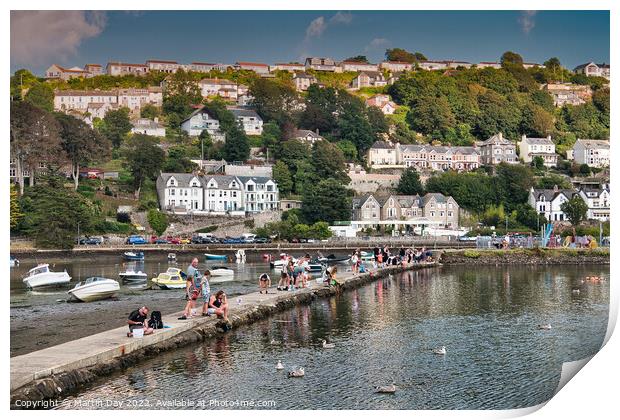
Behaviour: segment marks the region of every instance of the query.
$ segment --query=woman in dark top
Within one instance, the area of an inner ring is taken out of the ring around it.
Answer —
[[[224,291],[220,290],[210,297],[208,312],[210,314],[216,314],[219,318],[223,318],[228,323],[228,305],[226,295]]]
[[[148,327],[146,321],[148,314],[149,309],[145,306],[131,312],[129,316],[127,321],[129,328],[130,332],[126,333],[128,337],[133,337],[133,329],[144,329],[144,335],[148,335],[153,333],[153,329]]]

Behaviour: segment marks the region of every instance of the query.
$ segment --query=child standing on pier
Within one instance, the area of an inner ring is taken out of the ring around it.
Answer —
[[[267,273],[263,273],[259,278],[259,293],[262,294],[264,290],[264,294],[268,294],[268,287],[271,287],[271,280],[268,274]]]

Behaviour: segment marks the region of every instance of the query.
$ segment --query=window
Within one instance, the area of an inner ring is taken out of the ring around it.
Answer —
[[[176,194],[176,190],[174,189],[170,189],[170,195],[174,195]]]

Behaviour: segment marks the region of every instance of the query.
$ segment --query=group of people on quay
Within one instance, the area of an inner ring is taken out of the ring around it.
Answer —
[[[212,294],[209,283],[210,275],[209,269],[201,273],[198,268],[199,259],[195,257],[184,273],[186,277],[186,304],[179,320],[186,320],[198,315],[197,310],[198,303],[202,302],[200,316],[210,316],[214,315],[228,323],[229,302],[226,294],[222,289]],[[432,253],[424,247],[419,248],[403,247],[394,252],[387,246],[376,245],[372,252],[365,252],[358,248],[354,251],[349,260],[351,267],[350,271],[355,275],[361,273],[367,272],[369,268],[366,264],[371,264],[373,268],[384,268],[388,266],[408,265],[424,262],[432,261]],[[286,256],[280,270],[280,276],[276,291],[291,291],[308,287],[310,276],[310,265],[313,261],[310,254],[306,253],[303,257],[296,260],[291,256]],[[147,321],[149,310],[148,306],[143,306],[129,314],[127,322],[129,328],[128,337],[132,337],[135,329],[142,329],[144,335],[152,334],[156,326],[152,325],[153,315],[159,312],[154,312],[151,319]],[[322,282],[327,285],[336,287],[340,285],[336,277],[338,272],[337,265],[324,266],[322,272]],[[259,277],[259,294],[268,294],[273,282],[268,273],[262,273]]]

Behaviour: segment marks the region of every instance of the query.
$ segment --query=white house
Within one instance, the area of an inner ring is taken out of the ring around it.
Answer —
[[[123,89],[118,89],[118,103],[120,107],[127,107],[133,112],[138,111],[143,107],[148,104],[159,107],[161,107],[163,103],[163,97],[161,87],[151,87],[146,89],[139,89],[135,88]]]
[[[201,90],[202,97],[205,98],[212,96],[218,96],[229,99],[236,100],[238,96],[238,86],[236,82],[230,80],[215,78],[207,78],[199,81],[198,84]]]
[[[151,136],[160,137],[165,137],[166,133],[165,128],[162,124],[159,123],[158,118],[151,120],[147,118],[140,118],[132,121],[132,127],[131,132],[135,134],[143,134]]]
[[[261,135],[263,130],[263,120],[254,110],[246,108],[232,107],[228,107],[228,110],[233,113],[239,125],[244,131],[248,135]]]
[[[535,157],[541,157],[544,162],[544,166],[549,167],[557,166],[557,160],[558,156],[555,152],[555,144],[551,139],[550,135],[546,138],[529,138],[525,135],[522,135],[522,139],[519,143],[519,155],[522,160],[523,158],[524,163],[531,163]]]
[[[147,60],[146,65],[150,71],[157,71],[167,73],[175,73],[178,69],[182,67],[182,65],[175,61],[165,60]]]
[[[277,211],[279,207],[279,194],[276,182],[270,177],[222,175],[208,175],[200,176],[192,174],[168,173],[161,173],[156,182],[159,203],[162,210],[180,213],[208,214],[215,213],[237,215],[242,215],[246,213],[258,213],[266,211]]]
[[[577,66],[574,70],[575,73],[579,73],[584,74],[587,76],[592,76],[603,77],[609,80],[610,78],[610,65],[605,63],[599,64],[591,62]]]
[[[400,61],[384,61],[379,64],[380,69],[395,72],[409,71],[413,69],[413,64],[411,63]]]
[[[536,210],[538,214],[543,215],[549,222],[562,221],[568,220],[561,208],[561,205],[572,198],[577,193],[576,190],[570,189],[558,189],[557,186],[553,189],[537,189],[531,188],[528,199],[528,203]]]
[[[579,164],[586,164],[594,168],[608,167],[610,163],[610,144],[608,140],[600,140],[578,139],[577,140],[572,148],[574,161]]]
[[[362,71],[351,81],[350,86],[353,89],[358,89],[366,87],[379,87],[386,86],[387,82],[382,72],[376,71]]]
[[[274,180],[268,177],[261,177],[239,176],[238,179],[243,183],[244,197],[244,205],[246,213],[257,213],[269,210],[278,210],[279,206],[279,194],[277,186]]]
[[[56,90],[54,93],[54,110],[65,112],[69,110],[74,110],[85,111],[92,104],[108,104],[118,107],[118,95],[116,91],[102,91],[96,90],[90,91],[68,90]]]
[[[116,62],[108,62],[106,67],[106,71],[108,75],[114,76],[133,75],[141,76],[149,72],[149,67],[145,64],[139,64]]]
[[[397,167],[402,166],[398,158],[398,149],[391,144],[384,141],[376,141],[371,147],[368,152],[368,165],[374,168]]]
[[[277,63],[271,66],[270,67],[270,72],[278,71],[278,70],[282,71],[295,72],[303,72],[305,71],[305,67],[303,64],[299,63]]]
[[[341,61],[340,65],[343,71],[351,71],[355,72],[366,71],[378,71],[379,69],[378,65],[376,64],[367,63],[354,61]]]
[[[56,64],[52,64],[46,71],[46,79],[54,79],[69,80],[73,78],[86,77],[92,77],[93,75],[88,71],[79,67],[66,68]]]
[[[191,136],[199,136],[205,129],[213,139],[215,141],[224,141],[224,135],[220,131],[220,125],[218,120],[210,116],[205,106],[194,111],[189,117],[182,121],[181,126],[182,129]]]
[[[237,176],[219,175],[209,175],[204,177],[204,210],[210,212],[228,212],[239,211],[243,209],[243,185]]]
[[[315,132],[311,130],[297,129],[293,135],[293,139],[299,140],[304,143],[312,147],[315,142],[324,140],[324,138],[318,134],[318,130]]]
[[[182,208],[186,211],[199,211],[204,209],[203,200],[204,189],[203,180],[198,176],[193,174],[171,173],[161,173],[156,182],[160,205],[161,210],[174,210],[178,208]]]
[[[373,106],[377,107],[381,110],[384,115],[390,115],[394,113],[397,107],[397,105],[391,100],[389,95],[382,94],[378,94],[371,97],[366,100],[366,106]]]
[[[237,62],[235,65],[235,69],[240,70],[247,70],[256,72],[258,74],[269,74],[269,65],[263,63],[245,62]]]
[[[305,61],[305,68],[320,71],[340,72],[343,70],[337,66],[334,60],[330,58],[318,57],[308,57]]]
[[[602,189],[588,187],[582,188],[579,192],[579,194],[588,206],[587,218],[590,219],[602,221],[607,221],[610,217],[610,190],[608,185],[604,185]]]
[[[296,91],[306,91],[310,85],[317,83],[317,79],[313,76],[309,74],[305,73],[296,73],[293,77],[293,81],[295,85]]]
[[[516,152],[516,144],[509,140],[504,138],[501,132],[481,143],[480,147],[481,155],[481,164],[494,165],[503,162],[514,164],[518,163],[518,160]]]

